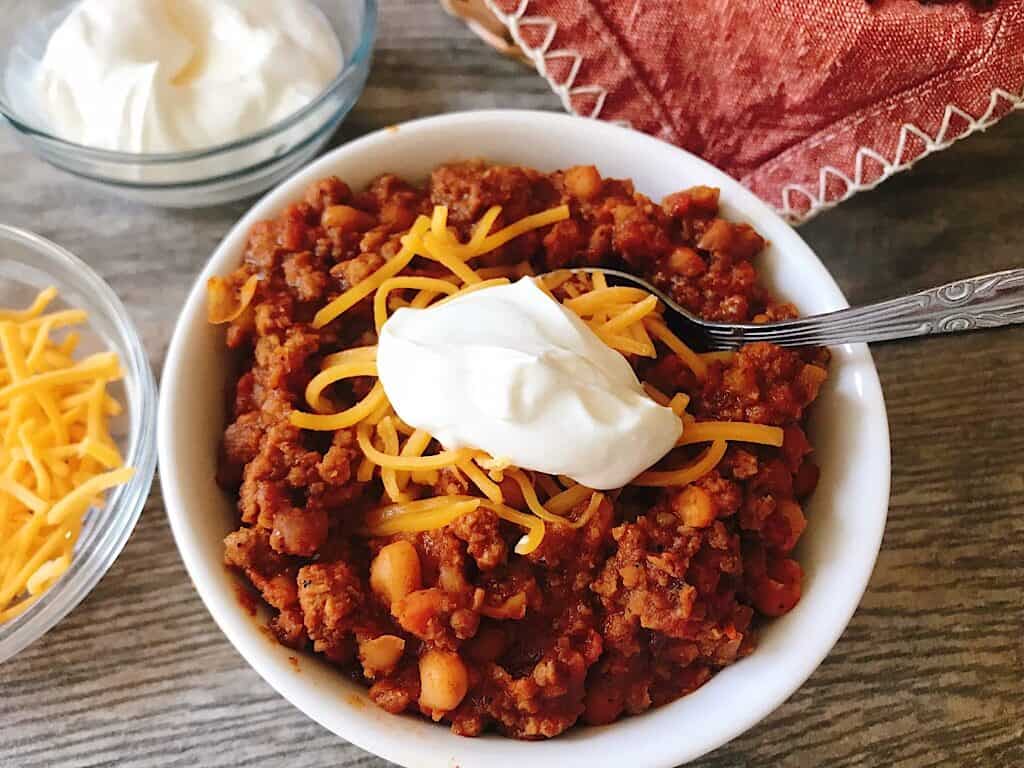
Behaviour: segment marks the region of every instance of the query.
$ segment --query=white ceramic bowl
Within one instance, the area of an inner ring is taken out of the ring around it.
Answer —
[[[417,180],[441,162],[478,157],[548,170],[593,162],[605,176],[632,177],[638,189],[654,198],[696,184],[720,186],[725,216],[750,222],[771,244],[759,261],[763,276],[778,295],[794,302],[804,314],[846,307],[844,297],[820,261],[792,228],[737,182],[696,157],[650,137],[603,123],[546,112],[485,111],[430,117],[371,135],[335,150],[266,196],[237,224],[214,253],[188,298],[171,343],[163,375],[159,422],[161,482],[172,529],[188,571],[214,619],[253,668],[294,705],[342,738],[408,768],[480,768],[518,764],[539,768],[595,768],[628,765],[643,768],[667,768],[698,757],[742,733],[776,708],[807,679],[840,637],[864,592],[878,552],[887,513],[889,486],[889,438],[883,397],[871,357],[865,345],[835,347],[830,378],[815,407],[811,432],[823,473],[807,514],[809,523],[797,554],[806,574],[803,598],[792,612],[766,627],[754,654],[720,673],[698,691],[671,704],[602,728],[578,728],[546,742],[520,742],[492,735],[468,740],[418,718],[390,716],[371,703],[363,690],[333,668],[308,656],[299,674],[288,658],[293,652],[270,641],[260,628],[266,617],[252,618],[236,599],[236,577],[222,566],[222,538],[237,525],[231,503],[214,483],[217,446],[224,420],[223,389],[228,370],[221,331],[205,322],[205,283],[208,277],[230,271],[239,261],[248,230],[258,220],[274,216],[315,180],[334,173],[357,188],[386,170]]]

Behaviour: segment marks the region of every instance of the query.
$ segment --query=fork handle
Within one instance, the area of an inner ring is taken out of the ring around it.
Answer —
[[[732,327],[732,332],[725,332],[726,325],[709,324],[708,331],[718,347],[735,347],[757,341],[767,341],[786,346],[818,345],[823,346],[847,343],[876,342],[926,335],[952,333],[1024,323],[1024,269],[1013,269],[955,281],[903,297],[790,321],[762,325],[746,324]]]

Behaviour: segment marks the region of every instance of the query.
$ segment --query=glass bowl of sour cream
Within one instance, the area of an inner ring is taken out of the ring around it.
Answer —
[[[329,140],[362,93],[367,77],[376,33],[377,0],[33,0],[0,0],[0,111],[24,146],[50,164],[121,196],[155,205],[183,208],[203,207],[250,197],[264,191],[306,164]]]

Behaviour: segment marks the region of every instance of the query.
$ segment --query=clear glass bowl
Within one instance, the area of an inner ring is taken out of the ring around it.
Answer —
[[[85,310],[89,316],[88,324],[76,328],[81,336],[78,354],[88,354],[106,349],[117,352],[126,376],[109,389],[124,406],[123,413],[111,421],[111,432],[127,464],[137,469],[130,482],[107,493],[105,506],[89,511],[75,549],[72,564],[62,577],[31,607],[11,621],[0,624],[0,662],[6,660],[46,633],[84,599],[118,557],[136,524],[151,486],[156,464],[156,427],[157,389],[144,347],[125,309],[111,288],[81,260],[52,242],[26,231],[0,225],[0,307],[26,307],[41,289],[54,285],[60,294],[49,310],[73,307]]]
[[[33,75],[51,34],[75,4],[75,0],[0,0],[0,93],[0,113],[14,129],[21,143],[35,155],[59,168],[124,197],[154,205],[183,208],[205,207],[249,197],[264,191],[306,164],[327,142],[360,96],[367,78],[376,32],[377,0],[313,0],[337,34],[344,54],[344,65],[335,79],[316,100],[286,119],[242,140],[201,150],[168,154],[136,154],[97,149],[69,142],[51,134],[32,94]]]

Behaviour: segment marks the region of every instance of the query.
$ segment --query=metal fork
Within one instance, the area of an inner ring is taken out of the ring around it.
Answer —
[[[574,272],[604,272],[610,285],[632,285],[656,295],[667,306],[666,322],[690,344],[703,350],[730,350],[754,342],[769,342],[783,346],[825,346],[841,344],[877,342],[927,335],[952,333],[1024,323],[1024,269],[1013,269],[956,281],[906,296],[876,303],[792,320],[762,324],[713,322],[702,320],[682,307],[663,292],[642,279],[622,271],[600,268],[573,268]]]

